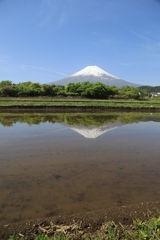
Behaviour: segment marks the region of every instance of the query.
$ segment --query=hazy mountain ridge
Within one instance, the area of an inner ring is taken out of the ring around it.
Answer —
[[[145,86],[140,86],[141,89],[144,90],[149,93],[150,92],[160,92],[160,86],[149,86],[143,85]]]

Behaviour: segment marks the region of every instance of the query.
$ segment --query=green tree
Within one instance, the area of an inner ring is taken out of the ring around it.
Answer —
[[[41,85],[41,95],[44,96],[51,96],[52,94],[52,90],[55,85],[54,84],[50,85],[45,84]]]
[[[125,86],[121,88],[120,91],[120,95],[124,96],[125,97],[135,99],[139,99],[143,97],[143,93],[142,90],[141,92],[139,88],[135,88],[132,86]]]
[[[108,91],[108,94],[114,96],[115,95],[119,95],[119,89],[115,86],[106,86]]]
[[[55,85],[54,85],[52,89],[52,96],[63,95],[64,97],[65,93],[65,87],[60,85],[59,86]]]
[[[4,87],[5,86],[11,86],[12,85],[12,81],[6,80],[2,80],[0,83],[0,88]]]
[[[104,98],[108,98],[108,91],[105,84],[98,82],[94,84],[93,84],[88,88],[86,89],[87,95],[88,96],[94,98],[102,98],[100,99]]]
[[[87,89],[91,87],[92,85],[93,84],[88,81],[85,82],[82,82],[78,88],[78,92],[80,96],[81,96],[87,97],[88,96],[87,93]]]

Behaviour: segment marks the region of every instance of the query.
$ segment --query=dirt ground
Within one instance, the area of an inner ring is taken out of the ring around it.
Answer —
[[[82,239],[85,234],[95,233],[101,229],[105,224],[108,220],[113,221],[116,226],[119,230],[121,234],[124,230],[124,226],[132,226],[134,220],[137,219],[146,220],[154,216],[160,216],[160,201],[155,202],[150,202],[126,206],[122,206],[117,208],[113,208],[96,211],[88,212],[81,214],[76,214],[64,216],[54,216],[50,218],[44,219],[40,219],[32,220],[24,222],[19,222],[2,226],[0,226],[0,240],[6,240],[15,233],[16,236],[19,236],[19,239],[32,240],[38,235],[42,235],[44,233],[48,236],[53,236],[57,233],[63,232],[68,238],[75,239]]]

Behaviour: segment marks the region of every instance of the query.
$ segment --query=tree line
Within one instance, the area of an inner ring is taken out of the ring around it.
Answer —
[[[0,82],[0,96],[5,97],[27,97],[50,96],[52,97],[57,96],[61,96],[68,97],[66,96],[76,97],[97,98],[97,99],[120,98],[126,98],[139,99],[144,97],[146,93],[143,89],[131,87],[132,86],[125,86],[121,88],[120,89],[115,86],[108,86],[104,84],[99,82],[93,83],[91,83],[88,81],[81,83],[80,82],[74,83],[69,83],[65,86],[60,86],[52,84],[52,85],[36,83],[30,82],[30,81],[17,84],[13,84],[11,81],[7,80]]]

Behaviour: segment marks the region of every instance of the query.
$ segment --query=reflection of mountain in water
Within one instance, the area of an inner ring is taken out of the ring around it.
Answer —
[[[80,134],[86,138],[90,138],[94,139],[109,131],[116,129],[118,127],[120,127],[125,124],[123,124],[119,121],[118,121],[114,123],[103,124],[102,126],[97,127],[92,125],[88,127],[86,127],[81,125],[77,126],[73,125],[69,125],[66,123],[60,123],[65,126],[66,126]]]

